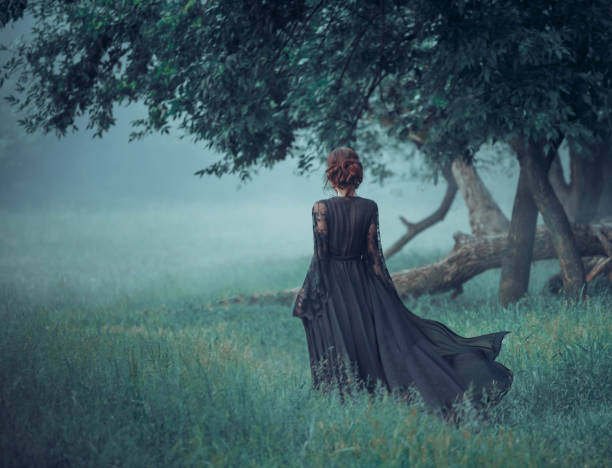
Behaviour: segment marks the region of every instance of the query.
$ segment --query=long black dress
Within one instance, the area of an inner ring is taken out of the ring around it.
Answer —
[[[293,315],[301,318],[306,332],[313,386],[318,389],[329,383],[339,385],[340,391],[353,377],[360,387],[373,391],[378,381],[382,381],[389,391],[417,389],[428,406],[445,414],[455,401],[468,397],[478,408],[485,389],[490,404],[496,404],[508,392],[513,380],[513,371],[495,361],[507,330],[469,338],[459,336],[442,323],[417,316],[407,309],[396,290],[386,266],[381,246],[377,203],[372,200],[356,196],[350,197],[338,196],[315,202],[312,209],[314,242],[314,253],[304,282],[293,307]]]

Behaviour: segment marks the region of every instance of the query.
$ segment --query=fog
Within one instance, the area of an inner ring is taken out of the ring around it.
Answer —
[[[276,253],[275,243],[281,243],[283,254],[303,255],[312,249],[310,209],[314,201],[335,195],[330,191],[323,191],[323,165],[307,176],[297,176],[295,159],[287,159],[271,169],[261,168],[251,181],[241,184],[236,175],[195,177],[194,173],[222,156],[177,135],[155,135],[129,143],[130,120],[143,116],[143,109],[138,106],[119,110],[117,125],[101,139],[93,139],[90,132],[83,130],[59,139],[53,134],[35,136],[34,141],[24,142],[11,157],[13,163],[3,168],[2,209],[9,210],[143,211],[193,209],[200,221],[213,223],[220,236],[233,234],[241,226],[252,242],[263,247],[271,254]],[[381,186],[369,180],[367,172],[357,194],[375,200],[379,203],[383,244],[389,245],[404,231],[398,215],[416,221],[431,213],[439,203],[446,188],[443,181],[436,186],[415,178],[393,178]],[[450,235],[455,231],[469,232],[466,206],[458,196],[444,222],[417,237],[410,247],[447,247],[451,241]],[[504,212],[509,216],[517,170],[495,171],[485,168],[480,171],[485,183]],[[389,166],[399,172],[409,171],[415,163],[403,160],[401,154],[388,153]]]
[[[145,116],[145,108],[140,105],[117,109],[117,124],[100,139],[94,139],[83,121],[78,122],[81,130],[59,139],[55,134],[26,135],[17,125],[17,118],[7,106],[2,105],[3,132],[19,135],[11,147],[4,145],[0,168],[3,252],[7,253],[10,236],[15,234],[7,225],[15,222],[11,216],[20,213],[44,220],[46,232],[60,225],[66,216],[72,217],[72,226],[86,225],[94,216],[114,224],[114,229],[93,234],[85,228],[79,235],[100,242],[103,235],[113,236],[115,245],[137,243],[145,236],[150,240],[160,238],[159,250],[166,252],[182,252],[185,257],[196,254],[219,262],[264,258],[302,259],[312,253],[311,207],[314,201],[335,195],[322,189],[324,168],[318,167],[308,176],[296,175],[296,160],[288,159],[270,169],[261,168],[252,180],[242,185],[236,176],[198,178],[192,174],[223,156],[206,149],[207,145],[180,138],[180,134],[154,135],[129,143],[130,121]],[[444,193],[445,183],[435,186],[418,178],[394,177],[381,186],[368,179],[367,168],[364,181],[357,191],[358,195],[376,200],[379,206],[383,247],[388,247],[405,231],[398,216],[417,222],[436,209]],[[406,247],[404,251],[444,250],[452,246],[452,233],[458,231],[469,232],[467,210],[462,199],[458,196],[445,220],[417,237]],[[509,157],[503,168],[479,168],[482,178],[503,211],[510,217],[513,193],[517,178],[517,165]],[[419,166],[415,161],[407,161],[404,154],[387,150],[383,155],[390,168],[400,173],[407,173]],[[25,29],[24,22],[5,29],[0,37],[1,43],[17,38]]]

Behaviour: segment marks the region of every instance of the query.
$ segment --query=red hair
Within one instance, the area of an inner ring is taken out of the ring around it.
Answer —
[[[324,189],[329,182],[334,188],[337,187],[342,189],[349,188],[349,192],[354,191],[361,183],[363,179],[363,168],[358,155],[353,149],[346,147],[339,147],[331,152],[327,159],[326,179]]]

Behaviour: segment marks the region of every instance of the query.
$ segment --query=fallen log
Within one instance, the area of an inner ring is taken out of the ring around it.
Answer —
[[[446,292],[459,289],[465,282],[483,272],[493,268],[499,268],[507,246],[507,235],[502,235],[483,237],[477,237],[458,233],[454,235],[455,241],[455,246],[449,254],[433,264],[408,270],[400,271],[391,276],[399,294],[403,297]],[[605,249],[598,237],[595,229],[588,225],[573,225],[573,230],[579,250],[582,256],[605,255]],[[533,261],[556,258],[556,254],[554,249],[550,232],[545,226],[538,226],[535,238],[533,254]],[[608,239],[612,239],[612,227],[598,230]]]
[[[401,270],[391,275],[398,292],[402,298],[427,294],[434,294],[452,291],[460,291],[464,283],[481,273],[490,269],[499,268],[508,244],[506,234],[483,237],[478,237],[457,232],[454,236],[455,245],[451,252],[433,264],[406,270]],[[612,225],[583,225],[573,224],[572,228],[581,257],[606,256],[608,245],[612,240]],[[246,295],[240,295],[220,300],[217,304],[245,303],[249,304],[274,302],[291,305],[299,291],[299,287],[286,290]],[[533,252],[533,261],[556,258],[550,232],[545,226],[538,226],[536,233]]]

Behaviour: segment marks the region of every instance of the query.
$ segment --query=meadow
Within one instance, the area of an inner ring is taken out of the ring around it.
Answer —
[[[467,283],[463,294],[452,301],[448,295],[428,296],[405,301],[415,314],[441,321],[465,337],[509,329],[498,360],[514,371],[515,379],[509,394],[492,410],[490,422],[481,428],[468,410],[460,427],[450,426],[423,410],[422,401],[408,405],[382,393],[374,400],[361,393],[341,404],[336,395],[313,391],[303,326],[286,304],[215,306],[216,300],[239,293],[275,290],[301,285],[311,255],[291,255],[294,245],[283,245],[282,255],[274,255],[273,238],[263,244],[240,222],[220,233],[213,222],[198,220],[196,212],[159,209],[141,213],[120,211],[90,211],[0,212],[0,465],[5,466],[274,466],[537,467],[610,467],[612,431],[612,351],[610,347],[612,292],[601,282],[592,287],[586,300],[578,304],[542,291],[546,279],[558,269],[554,261],[534,264],[529,295],[510,309],[502,309],[497,302],[498,271],[487,272]],[[436,260],[443,252],[408,248],[388,261],[390,272]]]

